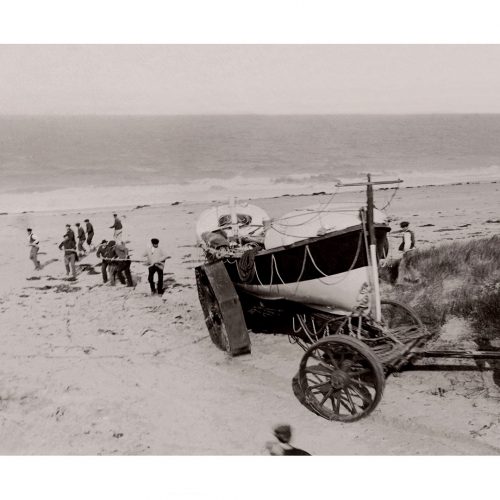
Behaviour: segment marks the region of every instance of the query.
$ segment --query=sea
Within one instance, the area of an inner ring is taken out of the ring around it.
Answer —
[[[376,180],[403,179],[403,186],[411,186],[500,181],[500,115],[439,115],[292,115],[288,116],[236,115],[197,116],[0,116],[0,213],[64,210],[199,201],[227,200],[232,196],[245,199],[274,196],[334,192],[338,182],[348,183],[363,180],[368,172]]]

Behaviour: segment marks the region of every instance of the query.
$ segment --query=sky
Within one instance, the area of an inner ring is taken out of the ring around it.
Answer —
[[[430,113],[500,113],[500,45],[0,45],[0,114],[260,114]]]

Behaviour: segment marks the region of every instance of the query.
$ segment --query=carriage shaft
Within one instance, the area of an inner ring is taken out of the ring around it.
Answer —
[[[427,351],[417,352],[417,356],[428,358],[449,358],[472,359],[500,359],[500,351],[475,351],[453,350],[436,350],[434,351]]]

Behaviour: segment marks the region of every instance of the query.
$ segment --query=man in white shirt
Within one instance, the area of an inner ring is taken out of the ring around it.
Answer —
[[[148,280],[150,284],[152,296],[156,293],[163,295],[163,276],[164,262],[168,257],[159,246],[159,241],[156,237],[150,240],[152,245],[145,251],[144,256],[148,265]],[[155,285],[154,275],[158,274],[158,283]]]
[[[41,265],[39,261],[37,256],[39,251],[39,241],[37,237],[33,233],[31,228],[28,228],[27,230],[29,238],[30,256],[29,255],[30,260],[34,263],[35,270],[41,270]]]
[[[399,251],[406,252],[415,248],[415,235],[413,231],[409,227],[409,222],[405,221],[400,223],[401,230],[396,233],[403,235],[402,236],[401,243],[399,247]]]

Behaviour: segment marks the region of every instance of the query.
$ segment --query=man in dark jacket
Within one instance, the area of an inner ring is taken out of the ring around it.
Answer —
[[[76,244],[75,234],[73,230],[71,228],[70,224],[66,224],[66,234],[68,235],[69,239],[75,242]]]
[[[96,257],[102,259],[101,264],[101,269],[102,273],[103,283],[107,283],[108,279],[107,270],[108,265],[108,261],[105,258],[105,254],[108,243],[107,240],[104,239],[98,247],[96,253]]]
[[[78,238],[78,248],[79,256],[81,257],[85,255],[86,251],[84,247],[85,239],[85,233],[84,229],[80,225],[80,223],[76,223],[77,232]]]
[[[94,236],[94,231],[93,226],[90,222],[89,219],[85,219],[87,237],[86,241],[88,246],[89,246],[89,250],[92,250],[93,248],[91,244]]]
[[[278,441],[276,442],[270,442],[266,443],[267,450],[270,455],[279,456],[309,456],[309,453],[301,449],[293,447],[290,443],[292,433],[290,425],[284,424],[283,425],[279,425],[274,428],[274,434]]]
[[[110,285],[115,287],[116,281],[117,276],[121,284],[126,284],[125,279],[119,265],[118,256],[116,250],[116,241],[112,240],[108,242],[108,243],[104,251],[104,260],[107,264],[107,269],[109,273]]]
[[[59,244],[59,249],[64,249],[64,262],[66,270],[66,274],[69,275],[71,269],[72,278],[75,279],[76,277],[75,258],[76,260],[76,245],[74,241],[70,239],[70,238],[67,232],[64,236],[64,240]]]
[[[113,214],[114,218],[114,223],[110,228],[114,229],[114,233],[113,237],[115,241],[121,241],[122,239],[122,235],[123,227],[121,222],[117,214]]]

